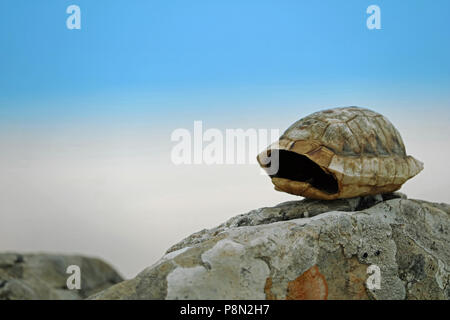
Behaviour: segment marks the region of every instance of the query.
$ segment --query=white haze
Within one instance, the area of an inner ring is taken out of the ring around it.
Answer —
[[[256,165],[205,165],[175,166],[170,161],[170,132],[158,135],[142,132],[105,130],[88,133],[72,132],[57,135],[35,129],[19,134],[2,135],[0,141],[1,154],[0,159],[0,251],[77,253],[85,255],[98,256],[108,261],[127,277],[131,277],[160,258],[169,247],[191,233],[215,226],[233,216],[259,207],[272,206],[281,202],[300,198],[274,191],[269,179],[261,173]],[[407,144],[407,151],[425,163],[425,170],[407,183],[401,190],[410,197],[439,202],[450,202],[450,176],[448,166],[450,155],[448,148],[449,129],[446,121],[417,125],[419,121],[401,119],[395,122]]]

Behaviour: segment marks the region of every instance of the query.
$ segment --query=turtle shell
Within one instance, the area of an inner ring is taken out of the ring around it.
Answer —
[[[368,109],[356,107],[346,107],[326,110],[314,113],[296,122],[285,131],[278,141],[271,145],[257,157],[259,163],[267,172],[271,178],[276,190],[309,198],[330,200],[334,199],[393,192],[399,189],[402,184],[419,173],[423,168],[423,163],[406,154],[404,143],[399,133],[389,120],[380,114]]]

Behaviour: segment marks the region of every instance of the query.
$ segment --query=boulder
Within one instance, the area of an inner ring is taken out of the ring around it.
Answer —
[[[198,232],[171,247],[159,261],[144,270],[133,279],[124,281],[94,295],[89,299],[449,299],[450,293],[449,277],[450,263],[450,205],[407,199],[403,194],[391,194],[330,201],[310,200],[291,201],[272,207],[258,209],[235,217],[215,228]]]
[[[63,300],[83,299],[90,295],[105,289],[112,285],[124,280],[111,266],[99,259],[79,256],[70,256],[50,254],[34,254],[0,253],[0,300]],[[81,288],[69,290],[67,286],[67,280],[73,273],[67,273],[67,268],[72,265],[77,265],[80,269]]]

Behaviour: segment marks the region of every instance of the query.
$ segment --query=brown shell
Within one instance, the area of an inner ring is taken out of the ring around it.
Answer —
[[[274,150],[278,150],[279,162],[279,170],[275,173],[269,173],[276,190],[310,198],[330,200],[340,198],[347,198],[371,194],[388,193],[400,189],[401,185],[420,172],[423,168],[423,164],[411,156],[407,156],[401,136],[394,126],[382,115],[370,110],[357,107],[347,107],[326,110],[314,113],[296,122],[286,130],[277,142],[258,155],[258,162],[267,171],[274,155]]]

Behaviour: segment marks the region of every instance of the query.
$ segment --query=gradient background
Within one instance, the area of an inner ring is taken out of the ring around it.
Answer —
[[[368,107],[386,115],[402,133],[408,152],[425,163],[425,170],[401,189],[410,197],[440,202],[450,202],[449,144],[450,104],[450,1],[369,1],[357,0],[335,1],[195,1],[56,0],[50,1],[1,0],[0,10],[0,251],[46,251],[100,256],[113,264],[128,278],[157,261],[168,247],[195,231],[212,227],[237,214],[297,198],[274,191],[270,182],[255,165],[172,165],[170,134],[177,128],[193,129],[193,120],[202,120],[204,128],[279,128],[282,132],[294,121],[314,111],[329,107],[355,105]],[[66,9],[71,3],[81,6],[82,30],[68,30]],[[368,30],[366,8],[372,4],[380,5],[382,30]]]

